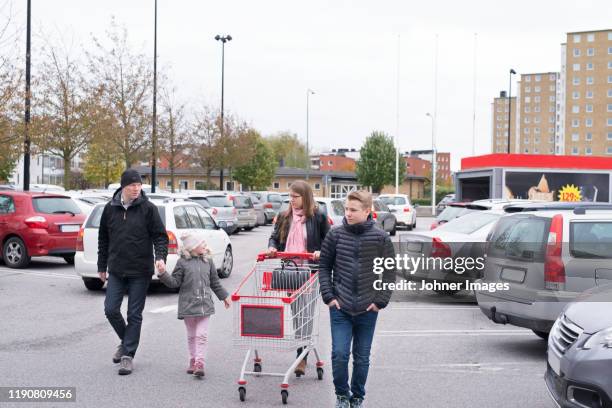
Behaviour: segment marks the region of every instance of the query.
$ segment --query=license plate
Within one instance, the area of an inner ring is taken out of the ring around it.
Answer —
[[[80,225],[61,225],[60,228],[61,232],[78,232],[80,228]]]
[[[250,212],[247,210],[242,210],[241,209],[240,214],[247,214]]]
[[[551,368],[555,373],[558,376],[560,376],[560,371],[561,373],[560,366],[560,359],[549,347],[548,354],[548,362]]]

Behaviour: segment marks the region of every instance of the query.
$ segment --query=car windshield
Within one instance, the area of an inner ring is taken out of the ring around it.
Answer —
[[[202,207],[207,208],[211,208],[211,206],[205,197],[190,197],[190,200],[194,201],[201,205]]]
[[[466,234],[470,234],[499,219],[500,214],[490,213],[477,212],[473,213],[467,214],[459,218],[456,218],[440,226],[439,229],[450,232]]]
[[[520,259],[526,261],[542,261],[544,254],[544,249],[547,237],[549,221],[545,218],[532,216],[516,216],[502,217],[492,232],[488,240],[490,244],[488,255],[501,258]]]
[[[468,213],[476,211],[476,210],[466,208],[466,207],[453,206],[449,206],[444,209],[438,216],[438,222],[447,222],[455,218],[459,217]]]
[[[579,258],[596,259],[608,259],[612,258],[612,222],[607,222],[595,221],[593,222],[573,222],[570,226],[570,251],[573,257]]]
[[[406,203],[406,199],[402,197],[396,197],[382,196],[378,198],[386,205],[405,205]]]
[[[268,195],[268,201],[274,203],[281,203],[282,200],[280,195],[276,194],[272,194]]]
[[[67,197],[35,197],[33,200],[33,204],[35,211],[39,213],[52,214],[80,214],[81,212],[79,208],[76,204],[71,198]]]
[[[241,209],[247,208],[251,208],[254,206],[253,205],[250,198],[249,197],[241,196],[234,196],[233,199],[234,206],[237,208],[243,208]]]
[[[214,207],[232,207],[232,204],[226,196],[208,196],[206,198],[211,206]]]

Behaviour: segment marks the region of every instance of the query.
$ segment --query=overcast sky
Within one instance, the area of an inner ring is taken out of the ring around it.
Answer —
[[[508,87],[508,69],[513,68],[519,73],[558,71],[560,66],[560,43],[564,42],[566,32],[612,28],[612,6],[609,0],[553,1],[518,0],[510,2],[489,1],[349,1],[333,0],[284,1],[248,0],[232,1],[158,0],[158,64],[167,66],[183,100],[190,104],[220,105],[221,61],[221,44],[213,39],[216,34],[230,34],[235,39],[226,45],[225,64],[225,107],[249,122],[265,135],[284,130],[293,131],[306,140],[306,91],[309,87],[317,93],[310,98],[310,143],[313,150],[342,147],[359,147],[372,130],[382,130],[392,135],[396,134],[398,38],[400,34],[399,121],[399,145],[402,150],[431,148],[431,120],[425,114],[434,110],[435,35],[438,35],[437,143],[439,151],[451,151],[453,169],[459,169],[459,159],[472,154],[474,36],[476,32],[476,154],[490,152],[491,121],[490,106],[492,99]],[[102,38],[112,16],[128,29],[129,38],[135,49],[153,54],[153,0],[116,0],[94,1],[72,0],[32,0],[33,31],[75,39],[77,43],[90,46],[90,33]],[[13,23],[25,25],[25,0],[2,0],[13,4]]]

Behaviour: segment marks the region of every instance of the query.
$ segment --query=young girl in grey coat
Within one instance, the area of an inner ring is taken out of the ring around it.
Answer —
[[[186,327],[190,359],[187,373],[200,377],[204,376],[204,360],[206,353],[209,318],[214,312],[214,306],[211,292],[214,292],[218,299],[223,301],[226,308],[230,307],[231,301],[226,290],[221,285],[216,268],[212,260],[204,239],[199,233],[188,234],[181,236],[183,248],[179,259],[171,275],[161,271],[157,272],[160,281],[170,288],[180,288],[178,300],[178,319],[183,319]]]

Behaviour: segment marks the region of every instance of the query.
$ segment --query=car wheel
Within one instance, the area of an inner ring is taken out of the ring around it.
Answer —
[[[221,278],[225,278],[229,277],[232,271],[233,265],[233,257],[232,250],[230,246],[228,246],[225,252],[221,269],[218,272],[218,276]]]
[[[3,258],[6,265],[11,268],[23,268],[29,265],[31,259],[27,253],[27,249],[24,243],[19,237],[13,237],[8,239],[4,245],[3,252]]]
[[[459,292],[459,290],[433,290],[438,294],[448,296],[453,296]]]
[[[91,291],[98,291],[102,289],[104,285],[104,282],[98,278],[83,278],[83,282],[86,288]]]
[[[249,231],[253,230],[254,227],[245,227],[245,229],[244,227],[245,231]]]
[[[390,235],[393,236],[397,235],[396,234],[397,228],[397,223],[394,223],[393,226],[392,230],[390,231]]]
[[[532,330],[534,334],[535,334],[539,337],[544,340],[548,340],[549,336],[549,333],[548,333],[541,331],[536,330]]]
[[[63,257],[63,258],[66,262],[66,263],[70,265],[74,265],[75,263],[75,256],[73,255],[68,255]]]
[[[411,224],[406,224],[406,229],[409,231],[413,230],[413,225]]]

